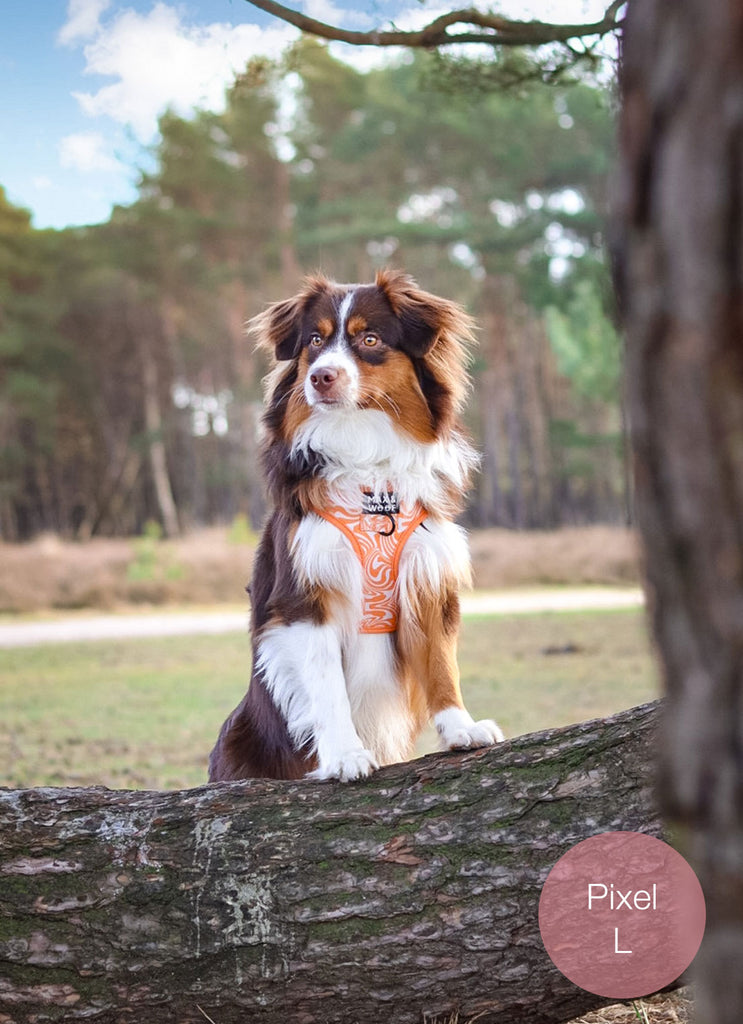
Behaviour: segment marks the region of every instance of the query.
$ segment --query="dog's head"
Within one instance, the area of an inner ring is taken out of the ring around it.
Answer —
[[[308,278],[298,296],[272,305],[251,322],[261,345],[269,349],[280,363],[289,362],[291,367],[277,376],[275,386],[287,386],[283,413],[289,433],[316,411],[319,416],[327,409],[378,409],[388,414],[399,427],[419,440],[430,441],[451,427],[466,392],[466,344],[472,340],[472,320],[457,304],[422,291],[408,275],[397,271],[379,271],[373,284],[339,285],[319,276]]]

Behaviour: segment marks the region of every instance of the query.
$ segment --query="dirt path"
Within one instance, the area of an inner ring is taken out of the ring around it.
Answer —
[[[33,621],[7,621],[0,624],[0,648],[83,641],[227,633],[247,630],[248,611],[216,610],[200,612],[157,612],[63,617],[58,619]],[[463,596],[462,609],[464,615],[499,615],[592,610],[611,610],[640,607],[643,602],[641,591],[634,589],[585,587],[579,588],[523,590],[472,593]]]

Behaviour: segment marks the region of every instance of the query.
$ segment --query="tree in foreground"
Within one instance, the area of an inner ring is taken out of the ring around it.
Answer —
[[[617,226],[617,262],[627,339],[627,381],[636,465],[637,513],[644,544],[655,635],[662,661],[667,696],[661,749],[663,806],[686,843],[707,895],[707,931],[696,970],[700,1019],[709,1024],[738,1024],[743,1017],[743,610],[743,277],[743,22],[740,5],[699,0],[643,0],[630,4],[625,42]]]

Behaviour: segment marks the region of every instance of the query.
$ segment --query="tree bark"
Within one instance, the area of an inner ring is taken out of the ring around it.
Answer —
[[[540,889],[550,868],[575,842],[602,831],[624,829],[660,834],[651,780],[657,705],[646,705],[614,717],[515,739],[493,749],[438,755],[384,769],[359,784],[253,781],[168,793],[108,791],[104,789],[0,791],[0,1022],[59,1021],[202,1023],[207,1015],[217,1023],[358,1024],[444,1022],[450,1014],[501,1024],[549,1024],[570,1019],[603,1001],[563,979],[548,959],[540,940],[537,915]]]
[[[662,659],[667,699],[662,748],[662,803],[668,817],[681,825],[707,900],[707,932],[696,965],[699,1016],[710,1024],[738,1024],[743,1017],[743,717],[743,304],[743,9],[740,4],[702,0],[644,0],[630,5],[624,51],[617,243],[617,266],[626,332],[628,397],[636,467],[636,511],[644,542],[656,640]]]

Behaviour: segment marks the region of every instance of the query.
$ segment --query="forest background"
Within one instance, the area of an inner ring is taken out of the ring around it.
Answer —
[[[367,281],[381,265],[403,266],[427,289],[464,303],[480,322],[467,423],[482,453],[482,470],[466,513],[467,525],[550,529],[566,525],[627,522],[629,505],[619,373],[619,343],[612,321],[604,226],[613,143],[612,92],[589,74],[548,84],[530,82],[528,57],[512,59],[510,88],[491,89],[480,62],[423,53],[365,72],[339,60],[315,40],[302,39],[278,63],[255,59],[229,90],[225,112],[163,117],[150,169],[142,172],[137,202],[114,210],[107,224],[58,231],[33,229],[29,213],[10,204],[0,188],[0,540],[21,541],[49,532],[71,539],[161,533],[171,537],[199,526],[242,521],[257,529],[266,511],[257,460],[262,379],[268,367],[246,335],[245,323],[269,302],[295,292],[304,273],[319,269],[340,281]]]

